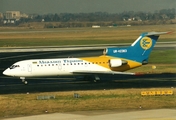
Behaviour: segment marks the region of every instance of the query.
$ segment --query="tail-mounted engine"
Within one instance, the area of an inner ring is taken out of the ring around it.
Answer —
[[[110,59],[109,62],[109,66],[112,67],[119,67],[123,65],[126,65],[127,63],[127,61],[119,59]]]

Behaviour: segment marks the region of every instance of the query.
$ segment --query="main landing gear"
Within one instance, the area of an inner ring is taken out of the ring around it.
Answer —
[[[95,83],[100,81],[100,77],[98,75],[94,75],[94,81]]]
[[[95,83],[99,82],[100,81],[100,77],[97,75],[86,75],[85,77],[84,75],[84,80],[87,81],[91,81]]]
[[[25,77],[20,77],[20,78],[25,85],[29,84],[28,83],[25,79]]]

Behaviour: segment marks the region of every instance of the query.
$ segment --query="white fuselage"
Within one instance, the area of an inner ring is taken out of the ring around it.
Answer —
[[[95,62],[92,62],[77,58],[66,58],[62,59],[40,59],[28,60],[20,61],[14,64],[10,67],[6,69],[3,73],[4,74],[9,76],[18,77],[31,77],[48,76],[58,76],[69,75],[73,75],[73,73],[72,72],[77,70],[88,71],[111,71],[107,68],[102,66]],[[105,62],[100,64],[108,64],[107,62],[105,63]]]

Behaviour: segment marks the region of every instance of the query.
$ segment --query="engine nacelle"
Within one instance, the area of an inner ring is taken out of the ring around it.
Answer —
[[[125,64],[127,64],[127,61],[126,61],[119,59],[110,59],[109,62],[110,67],[119,67]]]

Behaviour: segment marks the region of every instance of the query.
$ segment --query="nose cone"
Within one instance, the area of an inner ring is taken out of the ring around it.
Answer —
[[[9,68],[7,69],[3,72],[4,75],[9,76],[10,76],[10,73]]]

